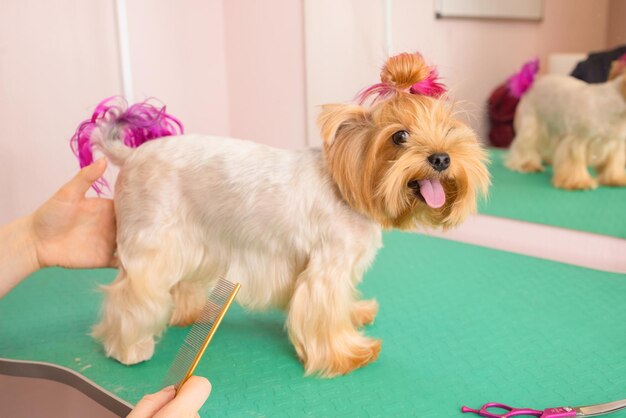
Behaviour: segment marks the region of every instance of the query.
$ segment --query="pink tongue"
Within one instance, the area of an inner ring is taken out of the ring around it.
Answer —
[[[441,184],[438,179],[429,179],[425,180],[420,180],[419,183],[420,189],[420,193],[425,200],[428,206],[435,208],[439,208],[444,205],[445,201],[445,193]]]

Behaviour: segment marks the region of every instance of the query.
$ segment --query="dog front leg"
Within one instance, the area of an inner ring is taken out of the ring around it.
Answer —
[[[597,186],[597,181],[591,177],[587,168],[588,157],[587,159],[588,147],[587,141],[583,139],[572,136],[567,136],[561,140],[555,151],[553,167],[554,173],[552,181],[554,186],[563,189],[576,190],[595,189]]]
[[[332,262],[323,262],[312,257],[306,269],[299,275],[294,292],[290,301],[287,322],[289,336],[304,366],[306,375],[317,373],[324,377],[331,377],[347,373],[377,359],[381,346],[381,341],[367,337],[357,330],[354,322],[355,292],[350,268],[346,268],[344,263],[338,261]]]

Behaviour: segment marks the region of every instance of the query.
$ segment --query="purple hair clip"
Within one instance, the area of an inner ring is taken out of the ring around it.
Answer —
[[[507,85],[512,96],[519,99],[532,85],[539,70],[539,61],[537,57],[524,64],[519,72],[511,76],[507,81]]]

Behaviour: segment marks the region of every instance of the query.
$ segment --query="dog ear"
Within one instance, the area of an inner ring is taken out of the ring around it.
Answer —
[[[370,124],[370,114],[364,107],[356,105],[332,104],[322,105],[322,110],[318,118],[318,123],[323,141],[326,146],[330,146],[338,135],[341,133],[368,127]]]

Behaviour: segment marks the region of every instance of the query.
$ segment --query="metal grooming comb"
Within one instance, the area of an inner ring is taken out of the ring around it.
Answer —
[[[174,385],[177,391],[192,375],[201,358],[240,288],[239,282],[234,284],[224,279],[220,279],[210,295],[199,317],[194,323],[170,368],[163,382],[163,386]]]

